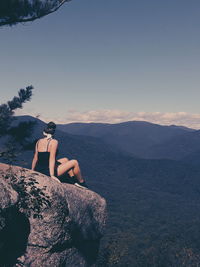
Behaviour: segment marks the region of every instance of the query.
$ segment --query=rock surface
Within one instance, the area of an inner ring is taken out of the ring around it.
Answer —
[[[94,266],[98,253],[99,243],[102,236],[105,225],[106,215],[106,204],[105,200],[93,191],[76,187],[76,186],[57,182],[46,176],[26,169],[24,173],[25,181],[30,181],[30,177],[34,177],[34,187],[44,193],[44,197],[47,196],[50,202],[50,206],[41,205],[41,209],[39,212],[40,217],[33,218],[34,212],[30,207],[31,216],[27,218],[19,209],[19,200],[22,196],[17,193],[9,184],[9,180],[4,178],[8,171],[8,165],[4,164],[0,164],[0,184],[1,188],[0,195],[0,266],[18,266],[43,267],[47,266],[52,267],[63,266]],[[19,180],[22,175],[20,167],[12,167],[12,171]]]

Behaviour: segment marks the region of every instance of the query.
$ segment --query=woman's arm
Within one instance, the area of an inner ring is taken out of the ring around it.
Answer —
[[[35,170],[36,164],[38,160],[38,154],[37,145],[36,143],[35,150],[35,151],[32,163],[32,170]]]
[[[50,176],[54,176],[55,163],[56,157],[56,153],[58,145],[58,141],[56,140],[52,140],[50,148],[50,153],[49,164],[49,168]]]

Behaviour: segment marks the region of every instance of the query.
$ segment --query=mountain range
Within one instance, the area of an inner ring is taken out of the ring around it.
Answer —
[[[192,266],[189,261],[198,262],[200,245],[198,232],[200,220],[200,168],[191,164],[192,159],[185,162],[186,157],[198,157],[200,139],[198,131],[182,127],[172,126],[162,126],[144,122],[128,122],[114,125],[106,124],[77,124],[59,125],[55,135],[59,142],[59,157],[65,156],[78,159],[84,176],[90,188],[106,198],[109,212],[107,230],[103,241],[99,266],[131,266],[135,267],[152,266]],[[27,116],[17,117],[15,123],[34,119],[37,123],[30,139],[35,140],[41,137],[45,123],[38,119]],[[24,151],[18,158],[16,163],[29,168],[34,151]],[[156,154],[158,158],[152,159]],[[150,150],[152,154],[149,157]]]
[[[193,153],[195,158],[200,150],[200,131],[184,127],[172,125],[170,126],[163,126],[147,122],[139,121],[132,121],[116,124],[83,123],[75,123],[58,125],[58,129],[66,132],[67,133],[84,136],[98,137],[106,143],[118,147],[122,151],[126,152],[135,157],[150,159],[161,159],[186,160],[193,161]]]

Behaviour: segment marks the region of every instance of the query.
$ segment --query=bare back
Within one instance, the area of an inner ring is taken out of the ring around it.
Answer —
[[[47,140],[49,139],[43,138],[42,138],[38,140],[36,147],[36,151],[39,152],[50,152],[53,146],[58,143],[57,140],[53,139]]]

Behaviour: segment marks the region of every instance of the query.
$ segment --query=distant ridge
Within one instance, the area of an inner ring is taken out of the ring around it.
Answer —
[[[200,161],[196,158],[200,156],[200,131],[181,126],[172,125],[168,126],[155,124],[144,121],[129,121],[115,124],[103,123],[81,123],[59,124],[57,126],[57,136],[62,139],[68,136],[68,140],[73,139],[77,136],[82,140],[88,140],[89,144],[91,139],[97,144],[109,145],[109,149],[113,151],[121,151],[137,158],[154,159],[167,159],[188,161],[190,163]],[[38,122],[32,137],[36,139],[42,136],[42,132],[46,122],[44,122],[38,118],[26,115],[28,116],[16,116],[16,120],[14,120],[13,124],[29,120]]]
[[[169,126],[154,124],[149,122],[143,121],[129,121],[116,124],[100,123],[81,123],[59,124],[58,127],[61,130],[71,134],[82,135],[96,137],[100,138],[108,144],[113,145],[126,152],[137,157],[146,158],[169,158],[163,150],[162,144],[163,144],[169,140],[173,140],[173,138],[178,138],[183,135],[195,132],[195,130],[182,126],[171,125]],[[162,146],[161,150],[160,152],[158,146]],[[173,151],[174,154],[174,148]]]
[[[101,195],[106,198],[108,204],[109,216],[108,226],[106,236],[104,251],[109,247],[109,240],[117,239],[114,245],[114,251],[121,252],[125,247],[127,254],[119,260],[120,266],[159,266],[162,261],[164,267],[173,266],[183,266],[174,264],[173,259],[176,259],[177,252],[183,262],[186,258],[181,253],[187,248],[194,253],[200,246],[198,236],[200,216],[200,207],[199,203],[200,199],[200,184],[199,180],[200,174],[200,168],[186,163],[173,160],[159,159],[142,159],[136,158],[125,152],[120,152],[115,144],[111,146],[104,142],[102,138],[105,133],[101,123],[97,132],[102,134],[102,137],[97,137],[82,135],[77,135],[66,133],[60,130],[56,131],[56,137],[59,141],[59,158],[65,156],[78,159],[84,175],[90,188]],[[143,128],[134,127],[133,137],[141,137],[141,142],[146,139],[154,141],[155,135],[163,134],[167,143],[166,138],[170,136],[178,138],[178,134],[186,135],[189,144],[195,133],[196,137],[194,144],[198,142],[198,131],[189,131],[172,126],[163,127],[158,125],[144,124],[142,122]],[[35,117],[37,123],[32,137],[40,138],[45,123]],[[125,134],[130,132],[131,127],[125,127],[122,132],[118,132],[118,125],[113,128],[111,124],[111,133],[115,133],[118,138],[126,139]],[[33,151],[29,152],[24,152],[23,156],[25,161],[30,163],[33,155]],[[27,118],[25,116],[19,118],[19,122]],[[180,146],[184,146],[181,142],[185,139],[180,137]],[[104,125],[105,129],[110,128],[110,125]],[[152,264],[148,264],[152,258]],[[188,247],[184,246],[188,243]],[[168,263],[165,259],[169,259]]]

